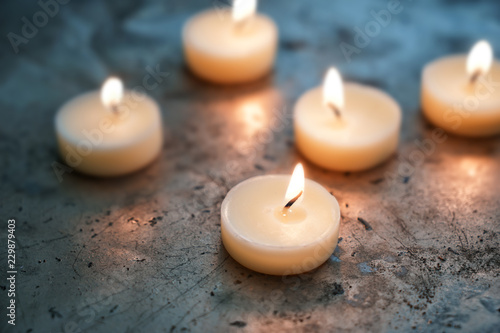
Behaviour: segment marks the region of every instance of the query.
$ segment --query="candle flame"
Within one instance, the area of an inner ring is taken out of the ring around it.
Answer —
[[[232,13],[233,21],[236,23],[240,23],[246,20],[254,15],[256,11],[257,5],[257,0],[234,0],[233,2]]]
[[[340,115],[340,111],[344,106],[344,93],[342,79],[337,69],[332,67],[328,71],[325,78],[323,85],[323,99],[324,105],[334,110],[336,115]]]
[[[109,77],[104,83],[101,89],[101,100],[104,105],[108,108],[115,109],[120,103],[123,97],[123,84],[121,80],[115,77]]]
[[[305,179],[304,175],[304,171],[303,167],[301,163],[296,165],[294,170],[289,184],[285,196],[285,201],[286,203],[285,208],[289,208],[293,204],[302,200],[303,196]]]
[[[489,43],[485,40],[481,40],[475,44],[469,53],[467,60],[466,68],[467,72],[473,82],[479,76],[488,73],[492,63],[493,57],[493,52],[491,47]]]

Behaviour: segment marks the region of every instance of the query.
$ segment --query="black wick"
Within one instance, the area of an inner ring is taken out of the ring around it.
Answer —
[[[341,113],[338,107],[332,103],[327,103],[327,106],[334,112],[335,116],[339,118],[341,117]]]
[[[481,74],[481,70],[476,70],[472,75],[470,78],[470,83],[473,84],[475,83]]]
[[[301,192],[289,201],[288,202],[284,207],[282,211],[282,212],[285,216],[287,210],[296,202],[303,193],[303,191],[299,191]]]
[[[235,29],[240,32],[245,30],[245,29],[248,24],[249,17],[244,19],[237,22],[235,22]]]
[[[111,106],[111,109],[114,114],[118,115],[119,113],[118,104],[113,103]]]

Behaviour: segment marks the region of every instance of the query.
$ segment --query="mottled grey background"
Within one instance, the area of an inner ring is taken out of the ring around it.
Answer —
[[[409,169],[407,159],[419,149],[414,140],[430,139],[432,128],[421,116],[419,109],[419,75],[423,65],[439,56],[466,51],[480,38],[487,38],[500,56],[500,3],[496,1],[402,1],[403,10],[348,63],[339,48],[341,42],[353,44],[353,29],[373,20],[369,11],[385,9],[387,1],[315,1],[262,0],[258,8],[275,19],[280,29],[280,48],[274,72],[258,82],[238,87],[217,87],[196,79],[185,69],[180,38],[181,26],[189,16],[205,8],[224,6],[223,1],[70,1],[15,54],[6,35],[10,32],[21,34],[22,17],[31,18],[41,9],[35,1],[12,1],[1,2],[0,95],[0,170],[1,174],[0,229],[0,289],[6,288],[6,219],[17,219],[17,325],[11,328],[6,322],[6,291],[1,290],[0,328],[2,332],[89,332],[280,331],[363,331],[499,332],[500,321],[499,244],[500,220],[500,138],[470,140],[451,136]],[[306,175],[327,187],[340,201],[343,216],[338,249],[328,262],[310,274],[285,278],[265,276],[245,269],[228,256],[220,241],[220,203],[230,187],[256,174],[290,173],[297,161],[305,162]],[[71,97],[98,87],[109,74],[120,75],[129,89],[141,84],[149,66],[170,73],[157,88],[147,92],[161,104],[165,133],[165,146],[157,162],[141,172],[119,179],[96,179],[73,173],[64,175],[60,183],[50,165],[59,160],[52,123],[58,107]],[[347,79],[374,85],[390,93],[403,106],[404,118],[398,155],[379,167],[361,174],[326,172],[303,160],[294,147],[290,116],[296,99],[307,89],[320,83],[329,65],[337,65]],[[392,182],[386,174],[397,174],[398,167],[402,172]],[[361,216],[370,226],[357,221]]]

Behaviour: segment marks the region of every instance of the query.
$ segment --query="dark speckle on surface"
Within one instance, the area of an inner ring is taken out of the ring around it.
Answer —
[[[375,185],[379,184],[384,181],[384,178],[376,178],[378,179],[371,180],[370,183]]]
[[[339,40],[343,42],[348,42],[352,41],[353,36],[353,32],[349,29],[344,27],[339,27],[336,31],[338,35]]]
[[[340,295],[344,294],[344,290],[341,284],[337,283],[333,283],[331,286],[331,291],[332,295]]]
[[[262,165],[258,164],[255,164],[255,168],[258,170],[262,170],[261,171],[265,170],[265,169]]]
[[[306,41],[302,40],[283,40],[285,41],[281,41],[281,44],[282,48],[288,51],[297,51],[303,49],[307,47],[307,45]]]
[[[372,228],[370,224],[364,219],[362,217],[358,217],[357,220],[364,226],[365,230],[370,231],[372,230]]]
[[[51,307],[50,309],[49,307],[49,312],[52,319],[57,318],[61,318],[63,317],[59,312],[55,310],[55,307]]]
[[[235,326],[241,328],[245,327],[247,324],[246,322],[240,321],[235,321],[230,323],[231,326]]]
[[[373,267],[371,267],[368,263],[364,262],[362,262],[357,265],[359,269],[363,274],[367,274],[372,273],[376,271],[377,271],[377,269]]]
[[[407,267],[401,266],[400,270],[395,272],[396,276],[400,277],[404,277],[408,272],[409,271],[405,268]]]

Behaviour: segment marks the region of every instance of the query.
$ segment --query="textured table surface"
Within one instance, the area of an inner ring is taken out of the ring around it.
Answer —
[[[401,1],[401,10],[348,60],[341,51],[341,42],[356,46],[354,29],[375,20],[369,12],[387,9],[386,1],[261,1],[260,11],[272,16],[279,26],[281,42],[274,72],[258,82],[238,87],[218,87],[198,80],[185,69],[179,33],[186,18],[205,8],[227,6],[223,1],[128,1],[69,1],[14,53],[6,34],[22,34],[23,16],[30,20],[41,8],[36,2],[4,1],[0,6],[2,25],[0,113],[1,226],[0,288],[5,289],[7,218],[17,219],[17,324],[13,328],[5,322],[6,291],[1,291],[1,332],[104,332],[265,331],[291,329],[298,331],[454,331],[497,332],[500,326],[500,245],[500,138],[472,140],[449,136],[422,149],[416,141],[431,140],[433,128],[422,118],[419,108],[419,77],[423,64],[449,53],[465,53],[477,39],[487,38],[500,56],[500,3],[496,1]],[[300,276],[281,278],[254,273],[235,262],[222,247],[220,235],[220,204],[230,187],[254,175],[290,173],[298,160],[304,163],[307,177],[322,183],[341,203],[342,217],[339,246],[332,257],[317,270]],[[166,142],[158,160],[143,171],[120,179],[97,179],[67,172],[59,182],[51,166],[59,161],[52,121],[59,106],[74,95],[97,88],[111,73],[121,76],[129,89],[139,85],[154,67],[162,72],[157,86],[147,92],[161,104]],[[327,66],[337,65],[346,79],[376,86],[390,93],[402,106],[404,117],[398,154],[379,167],[363,173],[327,173],[304,160],[295,150],[291,116],[295,100],[306,90],[320,83]]]

